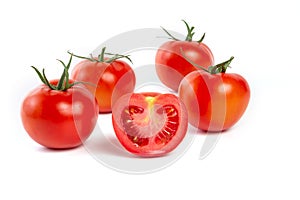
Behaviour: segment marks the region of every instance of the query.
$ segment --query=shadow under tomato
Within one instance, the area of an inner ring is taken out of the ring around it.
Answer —
[[[83,152],[84,150],[82,145],[80,145],[75,147],[69,148],[50,148],[41,146],[37,147],[37,151],[45,153],[53,153],[68,152]]]
[[[112,136],[97,135],[87,140],[84,145],[87,151],[94,156],[98,157],[99,154],[103,155],[103,154],[107,155],[123,157],[134,157],[124,149],[116,138]]]
[[[224,134],[229,133],[231,129],[235,128],[233,126],[232,128],[221,131],[205,131],[192,126],[193,125],[189,125],[189,130],[188,132],[192,134],[199,135],[211,135]]]

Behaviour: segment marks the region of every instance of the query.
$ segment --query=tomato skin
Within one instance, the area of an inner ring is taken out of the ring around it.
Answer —
[[[203,71],[195,71],[187,75],[182,81],[179,87],[179,96],[186,106],[188,111],[189,123],[198,128],[204,131],[217,132],[227,130],[237,123],[245,111],[248,105],[250,97],[250,89],[246,80],[241,75],[230,73],[218,73],[213,75]]]
[[[181,142],[186,134],[188,125],[187,112],[184,105],[179,98],[172,94],[163,94],[150,92],[152,93],[135,93],[122,96],[113,106],[112,117],[113,127],[117,137],[120,142],[125,149],[134,154],[143,157],[153,157],[162,156],[174,150]],[[137,107],[140,109],[128,115],[124,115],[124,110],[131,106]],[[128,120],[135,121],[131,123],[126,127],[123,122]],[[148,118],[151,114],[148,113],[154,113],[155,117]],[[167,136],[165,130],[169,132],[170,137]],[[160,109],[166,109],[162,112],[159,112]],[[167,111],[167,107],[172,109],[168,110]],[[148,125],[153,121],[152,125]],[[132,132],[129,130],[135,130]]]
[[[199,43],[194,41],[169,41],[160,46],[156,54],[155,62],[156,64],[156,71],[159,78],[163,84],[175,91],[177,91],[181,81],[185,76],[191,72],[199,69],[195,67],[182,56],[183,52],[188,59],[201,66],[207,68],[214,64],[214,57],[211,51],[208,46],[203,43]]]
[[[98,112],[99,112],[97,103],[94,97],[86,88],[79,85],[76,85],[64,91],[52,90],[46,85],[41,85],[30,92],[25,98],[21,107],[21,115],[23,126],[31,138],[38,143],[48,148],[59,149],[73,148],[79,146],[90,136],[96,124],[98,117]],[[54,80],[49,83],[56,84],[58,80]],[[70,82],[74,82],[71,79]]]
[[[110,63],[100,62],[95,62],[88,60],[83,60],[74,67],[71,77],[77,81],[81,81],[91,83],[85,85],[96,98],[99,105],[99,113],[107,113],[111,112],[111,102],[115,99],[117,99],[124,94],[133,92],[135,85],[136,80],[134,72],[130,66],[130,65],[125,62],[120,60],[116,60]]]

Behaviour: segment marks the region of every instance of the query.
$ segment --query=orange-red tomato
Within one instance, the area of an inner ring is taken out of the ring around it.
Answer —
[[[71,78],[77,81],[87,82],[86,86],[96,98],[99,106],[99,112],[104,113],[111,112],[111,102],[115,99],[117,99],[124,94],[133,92],[135,85],[136,80],[134,72],[130,66],[130,65],[123,61],[119,60],[115,60],[109,63],[105,62],[93,61],[86,59],[76,65],[72,72]]]
[[[187,29],[187,35],[184,41],[178,39],[172,36],[168,31],[164,29],[165,32],[170,36],[173,41],[168,41],[161,45],[157,51],[155,61],[156,71],[159,78],[163,84],[175,91],[178,91],[178,87],[182,79],[189,73],[199,69],[185,59],[187,58],[198,65],[207,68],[214,64],[214,57],[210,49],[207,45],[202,42],[204,38],[205,34],[203,35],[201,39],[197,41],[193,41],[194,31],[193,33],[194,27],[190,27],[183,19]],[[184,51],[184,53],[186,58],[182,55]]]
[[[188,62],[182,55],[182,51],[184,51],[185,55],[191,60],[195,63],[206,68],[214,64],[214,58],[212,53],[208,46],[203,43],[200,43],[191,41],[170,41],[163,44],[158,50],[156,56],[156,71],[159,78],[163,84],[177,92],[180,83],[183,78],[189,73],[198,69]]]
[[[198,70],[190,73],[183,79],[179,87],[179,96],[186,106],[188,111],[189,123],[196,127],[205,131],[222,131],[230,128],[241,118],[247,107],[250,97],[250,89],[246,80],[241,75],[230,73],[221,73],[211,74],[202,70]]]
[[[23,126],[31,138],[38,143],[48,148],[61,149],[76,147],[82,144],[91,134],[97,122],[99,110],[97,103],[94,97],[86,88],[81,85],[75,85],[68,89],[63,91],[59,90],[54,90],[43,84],[31,91],[25,98],[21,107],[21,115]],[[49,84],[57,85],[58,80],[52,80]],[[73,81],[69,79],[69,83],[73,83]]]

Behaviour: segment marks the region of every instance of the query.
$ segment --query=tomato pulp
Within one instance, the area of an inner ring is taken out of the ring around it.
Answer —
[[[175,149],[183,139],[187,131],[187,127],[188,121],[187,116],[187,112],[183,103],[179,99],[179,98],[172,94],[146,93],[134,93],[122,96],[113,106],[112,116],[113,126],[117,137],[121,144],[130,152],[139,156],[148,157],[160,156],[168,153]]]

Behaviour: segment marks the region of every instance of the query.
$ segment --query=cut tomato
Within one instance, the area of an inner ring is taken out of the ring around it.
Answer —
[[[179,98],[172,94],[146,93],[135,93],[122,96],[114,105],[112,113],[113,125],[116,135],[121,144],[130,152],[137,155],[147,157],[160,156],[168,153],[175,149],[183,139],[187,131],[188,121],[186,108]]]

